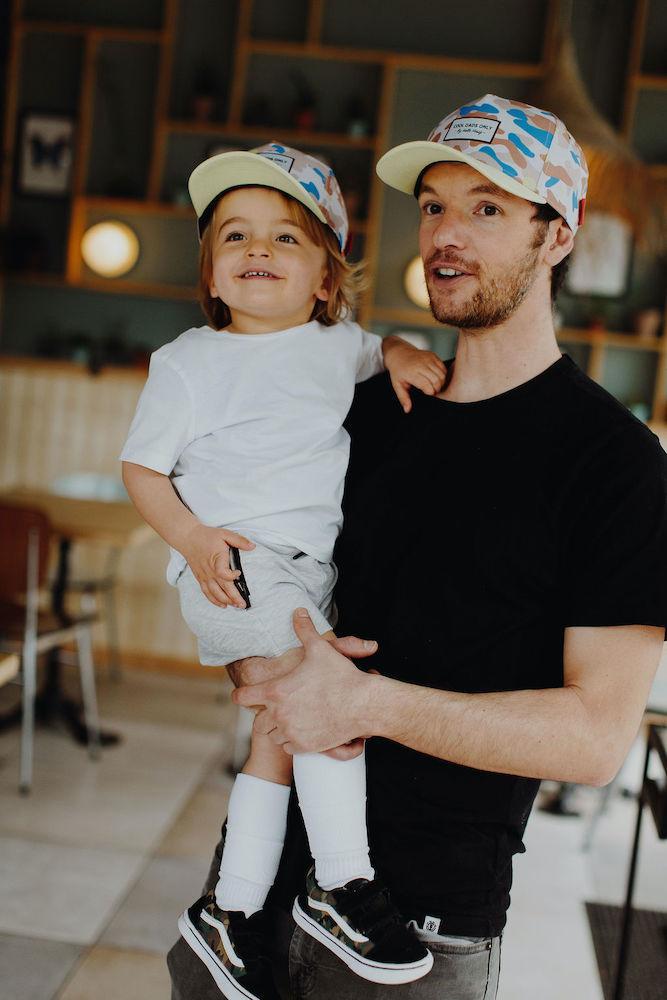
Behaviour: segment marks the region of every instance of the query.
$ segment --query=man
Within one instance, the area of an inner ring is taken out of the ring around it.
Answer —
[[[415,395],[408,418],[397,408],[385,375],[362,386],[350,416],[352,451],[346,491],[346,525],[338,549],[340,633],[373,637],[380,644],[369,674],[318,637],[307,617],[295,615],[295,630],[306,652],[296,669],[248,662],[233,700],[247,706],[264,706],[254,724],[290,752],[321,752],[367,736],[369,833],[374,865],[386,881],[406,920],[413,920],[435,957],[433,972],[415,984],[388,989],[359,981],[287,918],[309,860],[299,817],[294,810],[275,891],[277,959],[289,959],[292,996],[322,1000],[387,996],[463,1000],[496,997],[501,935],[509,902],[512,868],[541,777],[600,786],[613,778],[636,734],[662,649],[667,611],[667,457],[650,431],[559,352],[550,305],[583,214],[587,174],[582,152],[561,122],[548,112],[488,95],[447,115],[426,142],[405,143],[383,156],[377,168],[383,181],[418,198],[420,246],[434,317],[461,330],[455,360],[448,363],[448,381],[436,397]],[[169,956],[176,999],[215,997],[208,983],[196,980],[178,944]]]

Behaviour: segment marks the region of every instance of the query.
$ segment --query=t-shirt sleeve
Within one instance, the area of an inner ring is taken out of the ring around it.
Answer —
[[[563,552],[561,588],[565,626],[667,625],[667,456],[654,436],[642,431],[641,436],[634,428],[616,441],[612,452],[590,462],[572,487],[564,533],[567,540]]]
[[[360,329],[361,341],[357,360],[356,383],[362,382],[383,371],[384,367],[381,340],[379,336]]]
[[[125,444],[120,455],[120,460],[141,465],[166,475],[170,475],[183,449],[194,439],[194,413],[189,393],[181,375],[168,361],[155,354],[151,358],[148,378],[138,402]]]

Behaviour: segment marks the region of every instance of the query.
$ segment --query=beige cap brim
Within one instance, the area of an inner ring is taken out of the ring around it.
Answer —
[[[198,219],[217,196],[232,188],[248,185],[257,185],[275,189],[298,200],[322,222],[328,224],[326,219],[315,199],[310,196],[299,182],[283,169],[266,157],[249,151],[233,151],[219,154],[201,162],[191,174],[188,183],[188,188]]]
[[[525,185],[509,177],[491,163],[485,164],[478,159],[449,146],[440,143],[425,141],[412,141],[393,148],[383,155],[377,163],[376,171],[381,180],[389,186],[408,194],[414,194],[415,186],[420,175],[428,166],[440,162],[463,162],[490,180],[499,187],[521,198],[537,203],[546,204],[546,199]]]

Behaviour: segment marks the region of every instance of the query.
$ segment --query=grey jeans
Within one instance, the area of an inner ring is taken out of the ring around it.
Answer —
[[[427,944],[434,956],[434,966],[427,976],[412,984],[388,987],[373,984],[360,979],[322,945],[304,932],[284,911],[275,908],[270,911],[273,930],[270,946],[276,984],[284,1000],[496,1000],[500,968],[501,941],[500,937],[475,939],[428,936]],[[221,995],[206,968],[183,939],[179,938],[168,954],[167,960],[172,982],[172,1000],[220,1000]],[[222,840],[216,849],[204,892],[217,882],[222,846]]]

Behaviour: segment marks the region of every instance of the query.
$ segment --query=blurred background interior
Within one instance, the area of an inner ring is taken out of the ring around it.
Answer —
[[[455,331],[434,325],[412,264],[417,251],[415,205],[377,180],[373,165],[388,147],[425,136],[447,111],[486,92],[537,103],[559,114],[585,149],[591,165],[588,217],[556,315],[561,349],[667,441],[667,319],[665,309],[667,170],[667,8],[663,0],[409,0],[17,0],[0,4],[1,123],[4,139],[0,197],[0,631],[0,954],[2,1000],[151,1000],[170,996],[164,956],[174,937],[177,914],[199,891],[225,810],[230,766],[243,744],[225,679],[198,665],[194,644],[164,577],[165,547],[127,503],[117,459],[142,385],[151,351],[204,320],[196,301],[197,243],[186,177],[207,156],[276,139],[315,153],[335,166],[352,220],[352,255],[369,260],[372,280],[359,310],[359,321],[380,334],[401,333],[449,358],[455,350]],[[504,946],[500,1000],[612,1000],[639,789],[647,808],[640,834],[625,996],[629,1000],[667,998],[667,869],[664,738],[656,728],[645,782],[646,727],[615,784],[604,790],[547,787],[527,832],[528,854],[517,861],[514,900]],[[646,723],[666,722],[667,665],[661,665]]]

